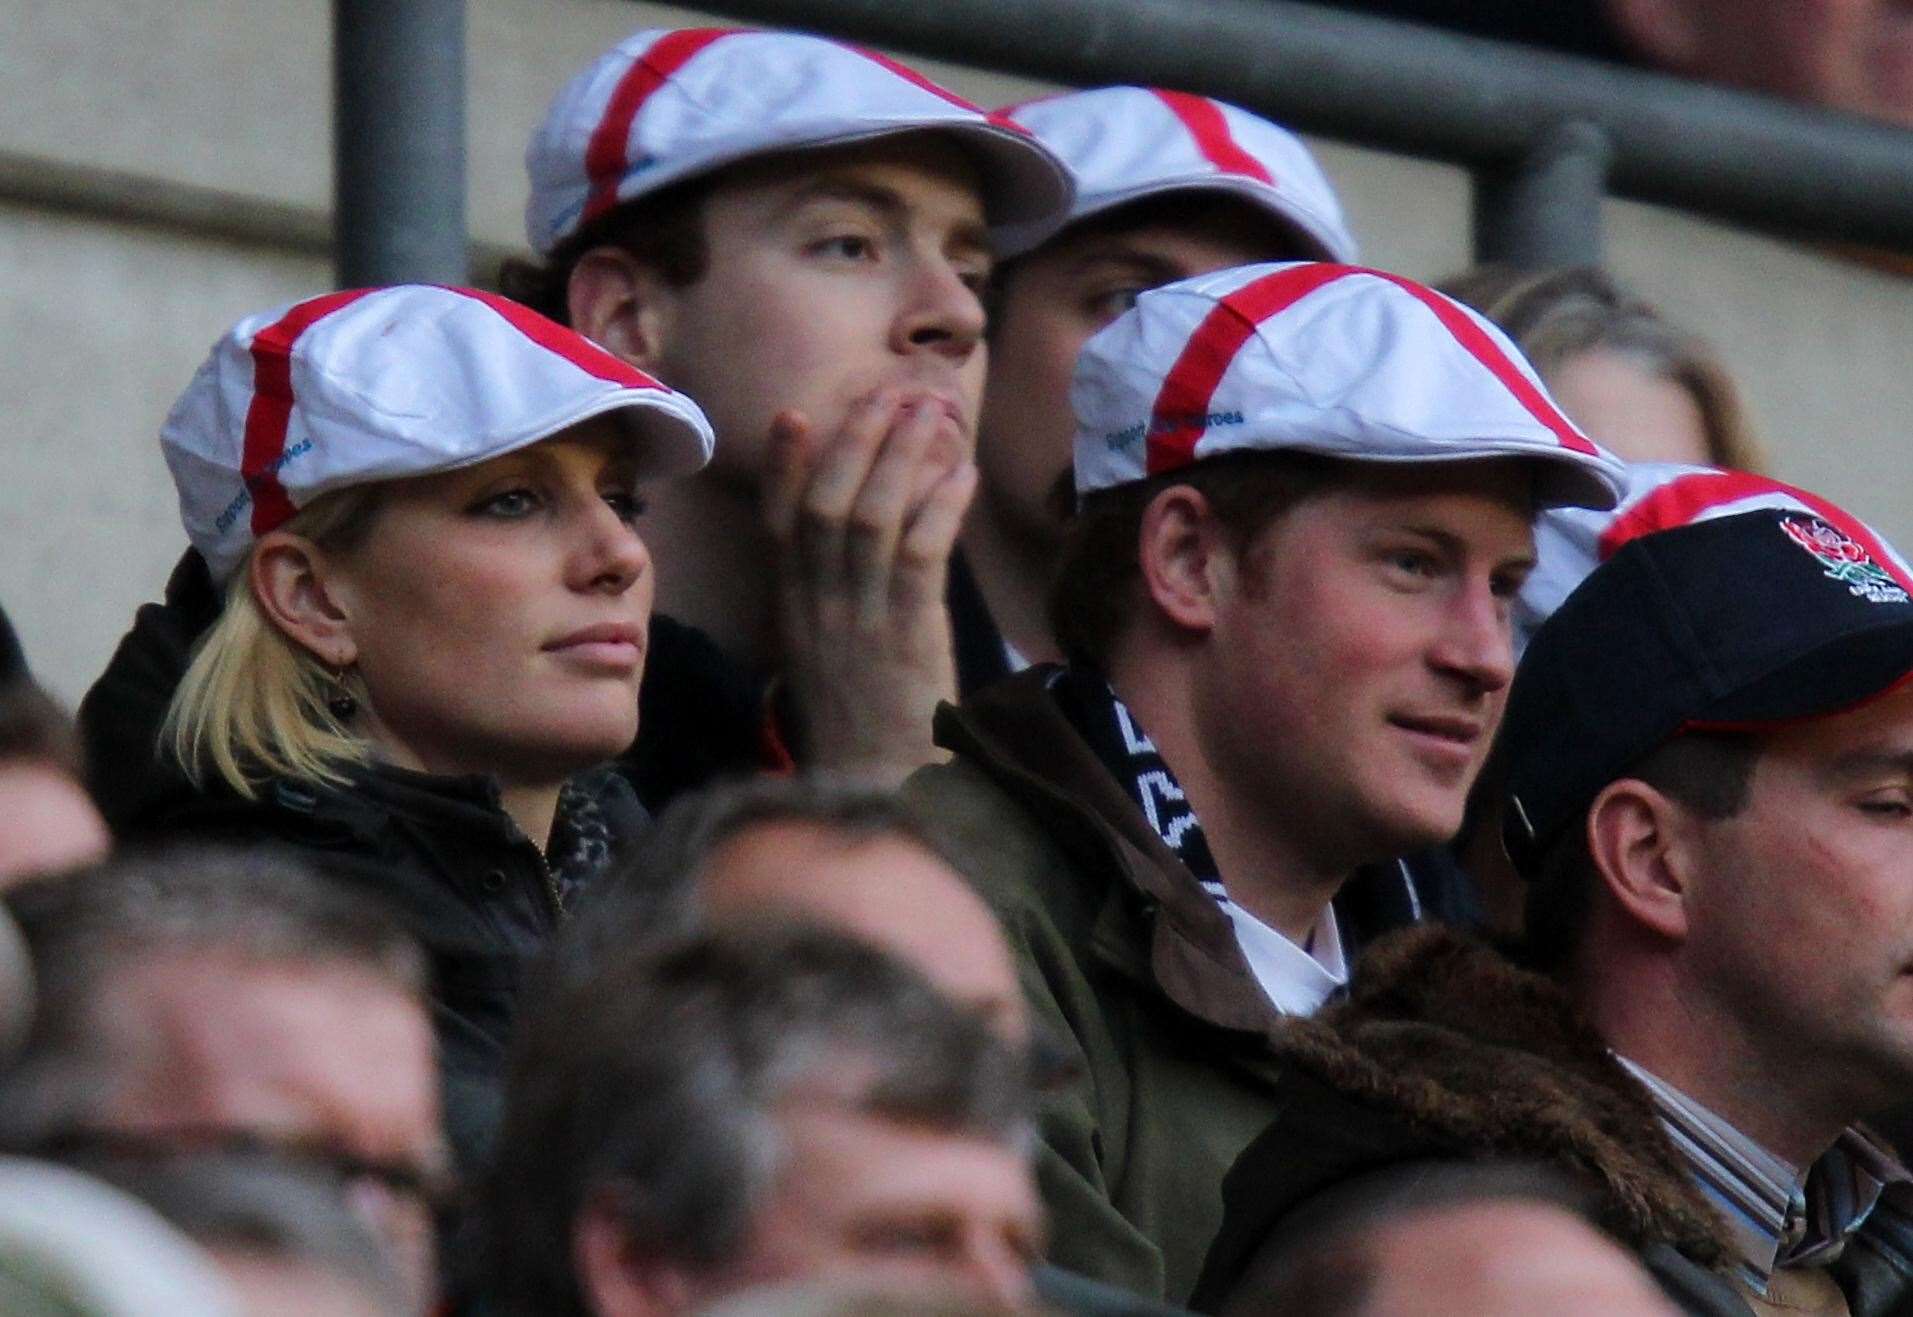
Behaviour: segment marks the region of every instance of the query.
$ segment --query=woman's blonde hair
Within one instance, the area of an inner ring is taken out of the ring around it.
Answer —
[[[1439,290],[1476,309],[1505,331],[1545,380],[1566,360],[1602,348],[1641,360],[1651,372],[1686,388],[1701,413],[1711,465],[1764,474],[1767,461],[1751,430],[1737,386],[1709,344],[1667,320],[1658,309],[1595,266],[1578,266],[1536,271],[1487,264],[1435,284]]]
[[[260,783],[276,776],[317,784],[344,784],[346,769],[367,759],[367,746],[329,706],[343,684],[361,705],[365,698],[355,679],[333,672],[319,658],[284,634],[267,618],[250,589],[250,557],[226,583],[224,606],[216,623],[203,636],[169,706],[158,740],[162,753],[170,753],[194,785],[203,788],[212,773],[245,798],[256,800]],[[333,552],[347,551],[363,537],[378,506],[377,484],[334,491],[315,500],[281,527]]]

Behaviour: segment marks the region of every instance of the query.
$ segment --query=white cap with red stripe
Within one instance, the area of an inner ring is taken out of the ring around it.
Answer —
[[[983,170],[986,209],[991,225],[1029,225],[1048,231],[1062,222],[1073,192],[1066,167],[1022,127],[984,110],[909,68],[873,51],[811,35],[714,28],[640,31],[615,46],[572,80],[555,98],[526,152],[531,189],[526,214],[528,241],[542,254],[614,207],[716,168],[765,154],[851,143],[928,130],[953,134],[972,149]]]
[[[1298,239],[1295,251],[1269,253],[1351,262],[1359,255],[1335,192],[1306,146],[1291,132],[1240,107],[1189,93],[1131,86],[1115,86],[1047,97],[1001,110],[1061,157],[1074,176],[1077,192],[1066,222],[1070,224],[1116,207],[1161,194],[1189,191],[1228,193],[1268,213]],[[1050,236],[1051,230],[1031,225],[1005,230],[1000,243],[1008,256],[1028,251]]]
[[[1580,432],[1555,406],[1532,369],[1497,328],[1457,302],[1400,276],[1358,267],[1321,263],[1277,263],[1218,271],[1142,293],[1135,306],[1085,344],[1073,378],[1076,484],[1079,494],[1130,482],[1233,451],[1294,449],[1361,462],[1444,462],[1504,458],[1535,459],[1537,496],[1542,503],[1611,508],[1621,492],[1623,465]]]
[[[159,435],[180,498],[183,525],[219,580],[241,565],[255,540],[325,492],[354,485],[460,468],[529,446],[590,418],[613,413],[623,421],[645,478],[689,473],[708,462],[715,439],[698,406],[571,331],[504,298],[470,289],[409,285],[333,293],[246,318],[220,339],[168,416]]]
[[[1612,510],[1598,511],[1564,507],[1549,510],[1535,521],[1536,564],[1515,600],[1513,614],[1517,651],[1586,577],[1627,543],[1652,533],[1765,508],[1811,513],[1844,533],[1900,579],[1913,579],[1913,571],[1888,541],[1849,512],[1821,496],[1762,475],[1692,464],[1628,463],[1621,498]]]

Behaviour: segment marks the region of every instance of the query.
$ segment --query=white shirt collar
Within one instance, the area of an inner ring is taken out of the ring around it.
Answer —
[[[1223,896],[1219,902],[1232,923],[1236,937],[1250,968],[1267,999],[1284,1015],[1307,1016],[1316,1013],[1347,980],[1347,972],[1339,930],[1332,907],[1325,907],[1309,937],[1307,950]]]

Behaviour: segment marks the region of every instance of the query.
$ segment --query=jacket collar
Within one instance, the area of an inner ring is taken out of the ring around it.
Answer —
[[[163,815],[166,827],[216,826],[233,819],[270,814],[302,837],[320,842],[353,843],[378,851],[395,829],[420,838],[457,839],[462,847],[531,846],[503,809],[499,782],[489,775],[436,775],[373,762],[347,770],[347,781],[339,787],[277,778],[262,785],[258,800],[247,801],[218,783]],[[552,833],[555,851],[569,838],[573,823],[570,814],[581,804],[608,815],[618,835],[632,835],[646,819],[628,784],[609,767],[583,772],[566,789]]]
[[[432,843],[427,847],[437,852],[448,838],[460,845],[485,848],[524,842],[501,807],[496,783],[486,777],[434,776],[376,764],[349,769],[346,783],[338,786],[277,778],[261,784],[257,798],[248,800],[218,781],[145,819],[141,826],[161,833],[190,832],[221,833],[228,829],[266,826],[295,844],[357,847],[374,854],[389,850],[403,836]]]
[[[1356,965],[1349,997],[1313,1018],[1285,1020],[1275,1036],[1278,1053],[1366,1109],[1406,1121],[1437,1145],[1577,1168],[1603,1193],[1602,1224],[1632,1246],[1666,1243],[1705,1266],[1719,1266],[1733,1256],[1725,1224],[1695,1187],[1645,1091],[1624,1072],[1603,1040],[1558,983],[1520,968],[1483,943],[1452,929],[1430,924],[1383,938]]]
[[[1113,872],[1091,934],[1091,951],[1105,964],[1135,980],[1154,984],[1182,1009],[1216,1027],[1263,1033],[1279,1018],[1264,997],[1241,951],[1228,917],[1166,846],[1047,693],[1058,667],[1045,663],[996,684],[958,708],[944,704],[934,722],[937,743],[968,758],[1036,816],[1046,830],[1092,872]]]

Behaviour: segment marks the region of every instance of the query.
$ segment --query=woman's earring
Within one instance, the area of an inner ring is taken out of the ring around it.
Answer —
[[[326,700],[328,711],[341,723],[351,721],[358,709],[358,702],[345,683],[346,668],[342,665],[331,673],[332,689]]]

